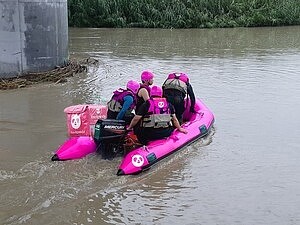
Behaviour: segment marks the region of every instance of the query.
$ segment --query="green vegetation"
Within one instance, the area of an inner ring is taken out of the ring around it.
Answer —
[[[201,28],[224,27],[240,27],[263,26],[300,25],[300,0],[68,0],[69,25],[75,27],[132,27],[155,28]]]

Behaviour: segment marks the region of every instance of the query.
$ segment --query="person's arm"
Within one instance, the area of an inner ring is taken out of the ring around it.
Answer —
[[[128,95],[123,98],[124,102],[121,110],[118,114],[116,118],[118,120],[124,119],[124,117],[126,112],[130,107],[133,102],[134,101],[132,96]]]
[[[190,97],[191,101],[190,112],[195,112],[195,107],[194,109],[195,105],[195,97],[192,86],[190,85],[192,84],[188,84],[187,87],[187,92]]]
[[[138,96],[143,98],[145,102],[150,99],[149,93],[148,92],[146,88],[141,88],[138,94]]]
[[[150,104],[149,106],[149,101],[146,101],[146,102],[142,104],[138,111],[137,110],[136,114],[131,121],[131,122],[128,128],[127,128],[128,130],[133,129],[133,128],[142,118],[148,111]]]
[[[180,126],[180,124],[175,114],[170,115],[172,116],[172,120],[173,124],[178,130],[178,131],[186,134],[187,132],[188,134],[188,131]]]
[[[133,129],[133,128],[139,121],[142,117],[141,115],[135,115],[131,121],[131,122],[127,129],[129,130]]]

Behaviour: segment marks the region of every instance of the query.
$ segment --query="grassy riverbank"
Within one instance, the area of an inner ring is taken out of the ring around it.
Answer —
[[[156,28],[202,28],[225,27],[241,27],[264,26],[300,25],[300,0],[68,0],[69,18],[69,26],[74,27],[133,27]]]

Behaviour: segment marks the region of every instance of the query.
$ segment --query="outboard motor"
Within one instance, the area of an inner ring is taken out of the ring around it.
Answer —
[[[95,125],[94,140],[97,146],[97,152],[101,153],[103,159],[111,159],[116,156],[119,155],[123,155],[124,151],[124,146],[123,146],[126,133],[126,130],[125,121],[123,120],[105,119],[103,120],[99,119]]]

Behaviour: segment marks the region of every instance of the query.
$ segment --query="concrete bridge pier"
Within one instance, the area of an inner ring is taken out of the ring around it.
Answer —
[[[19,76],[29,72],[40,72],[50,70],[56,66],[65,64],[68,60],[68,27],[67,4],[67,0],[0,0],[0,78],[9,78]]]

